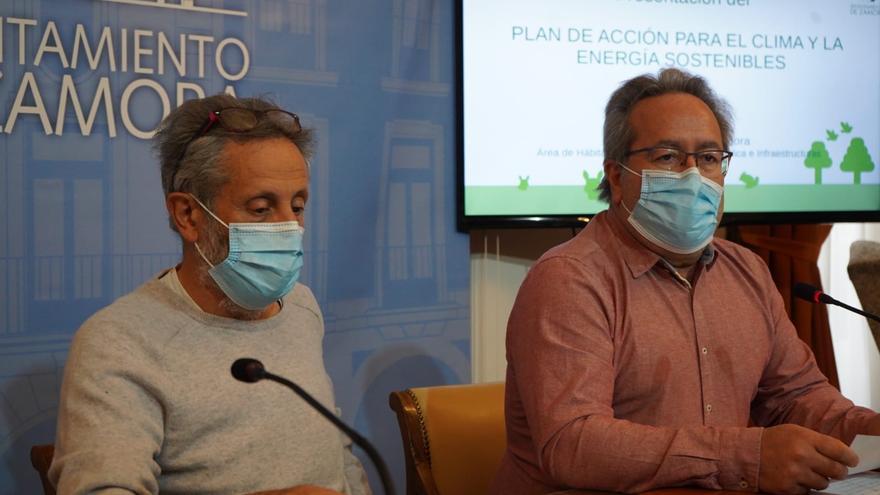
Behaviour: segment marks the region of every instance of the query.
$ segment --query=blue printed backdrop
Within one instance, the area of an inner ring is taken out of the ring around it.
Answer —
[[[59,388],[70,338],[83,319],[178,260],[179,244],[167,225],[156,162],[148,138],[163,114],[184,99],[230,90],[239,95],[268,95],[316,130],[320,143],[312,162],[312,198],[307,209],[307,259],[303,278],[319,300],[326,318],[325,358],[345,418],[368,435],[387,458],[402,491],[404,466],[396,422],[386,403],[389,391],[410,386],[469,381],[470,368],[468,240],[454,231],[454,155],[453,8],[451,0],[7,0],[0,4],[0,346],[0,494],[40,493],[38,481],[27,460],[30,445],[53,441]]]

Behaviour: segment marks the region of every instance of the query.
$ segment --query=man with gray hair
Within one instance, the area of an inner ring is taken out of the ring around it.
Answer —
[[[268,489],[291,495],[370,494],[364,471],[350,449],[350,442],[328,421],[283,389],[242,384],[230,375],[230,365],[239,357],[261,359],[269,369],[298,383],[328,408],[334,408],[332,385],[323,365],[322,339],[324,330],[321,312],[310,290],[297,282],[303,262],[304,213],[308,195],[311,131],[302,128],[298,117],[264,100],[219,95],[184,103],[163,121],[155,137],[168,216],[182,243],[182,261],[92,316],[76,333],[65,368],[60,404],[55,456],[49,475],[60,495],[92,493],[239,494]]]
[[[763,260],[744,248],[713,236],[723,211],[723,184],[731,159],[732,124],[729,110],[702,79],[676,69],[664,69],[656,76],[644,75],[627,81],[609,98],[604,126],[605,180],[599,187],[610,208],[594,217],[577,237],[547,252],[533,265],[520,290],[508,321],[506,403],[507,450],[490,493],[501,495],[546,494],[572,487],[636,493],[660,487],[692,485],[705,488],[780,493],[801,493],[827,487],[830,478],[841,479],[858,459],[848,445],[857,433],[880,434],[880,415],[854,405],[831,386],[818,369],[810,349],[798,337]]]

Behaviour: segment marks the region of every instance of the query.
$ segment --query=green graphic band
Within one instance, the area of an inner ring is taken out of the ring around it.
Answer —
[[[820,187],[813,185],[761,185],[757,187],[735,184],[725,186],[725,212],[771,212],[880,210],[880,189],[876,185],[824,184]],[[539,186],[529,185],[526,190],[516,186],[469,186],[465,188],[466,215],[534,215],[537,211],[544,215],[571,215],[596,213],[607,208],[606,204],[585,194],[584,186]]]

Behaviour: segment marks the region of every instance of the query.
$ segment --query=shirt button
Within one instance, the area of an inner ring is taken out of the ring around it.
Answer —
[[[701,351],[704,355],[708,353],[708,348],[706,347],[702,347]]]
[[[706,406],[706,410],[707,412],[711,412],[712,410],[712,406],[711,404],[707,404]]]
[[[743,489],[744,489],[748,488],[748,484],[745,480],[741,480],[739,484],[739,487]]]

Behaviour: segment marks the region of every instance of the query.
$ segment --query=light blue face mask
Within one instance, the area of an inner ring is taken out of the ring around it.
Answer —
[[[621,164],[626,171],[642,177],[640,199],[631,212],[622,202],[624,208],[630,213],[628,221],[632,227],[651,243],[670,252],[680,254],[690,254],[700,251],[710,243],[718,224],[718,212],[723,192],[723,188],[715,182],[703,177],[696,168],[691,168],[679,173],[660,170],[645,170],[640,174]]]
[[[227,297],[240,307],[251,310],[262,310],[288,293],[297,282],[303,263],[303,254],[302,245],[304,230],[296,221],[269,223],[231,223],[227,225],[197,199],[193,197],[213,218],[229,229],[229,252],[227,257],[221,264],[213,265],[206,257],[196,242],[195,247],[206,263],[212,267],[209,271],[210,275]]]

